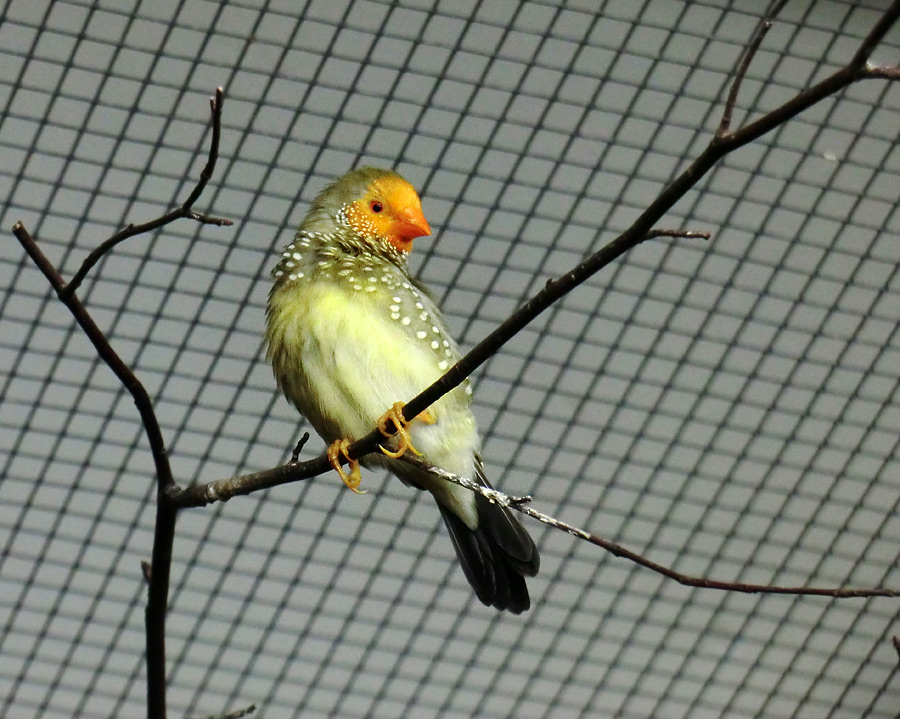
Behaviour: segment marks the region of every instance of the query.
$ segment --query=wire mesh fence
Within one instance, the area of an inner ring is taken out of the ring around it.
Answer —
[[[160,216],[189,192],[206,157],[209,94],[219,85],[227,90],[219,167],[198,208],[236,221],[232,229],[178,223],[120,245],[93,272],[78,294],[153,396],[178,482],[210,481],[284,462],[304,426],[279,395],[260,348],[268,274],[312,198],[328,181],[363,163],[396,167],[419,188],[435,237],[418,243],[410,262],[434,292],[464,350],[474,344],[545,284],[625,229],[708,142],[717,125],[733,70],[764,8],[729,2],[324,2],[10,2],[0,5],[0,185],[2,228],[22,219],[67,277],[99,242],[124,225]],[[711,231],[712,240],[660,239],[643,244],[554,306],[476,373],[474,400],[488,474],[504,492],[533,495],[536,506],[683,572],[722,579],[790,585],[898,586],[900,378],[900,213],[900,85],[868,80],[820,104],[722,162],[666,216],[666,226]],[[483,607],[471,593],[432,503],[388,476],[367,473],[367,496],[350,495],[332,475],[180,514],[176,536],[168,631],[169,706],[174,716],[208,715],[256,703],[259,717],[897,717],[897,600],[754,596],[685,588],[553,530],[529,523],[543,557],[529,613],[516,617]],[[10,236],[0,249],[0,715],[49,717],[137,715],[145,710],[143,561],[152,547],[155,489],[152,460],[134,404]],[[885,2],[789,2],[749,69],[738,104],[739,117],[769,111],[849,60]],[[897,65],[900,35],[895,27],[873,56]],[[304,457],[324,449],[311,440]]]

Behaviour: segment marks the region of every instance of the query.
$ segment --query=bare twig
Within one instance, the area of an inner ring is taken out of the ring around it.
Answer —
[[[239,719],[255,712],[257,708],[255,704],[250,705],[250,706],[224,714],[218,715],[210,715],[200,719]]]
[[[723,581],[684,574],[654,562],[618,544],[534,509],[530,496],[519,497],[507,495],[492,488],[485,487],[471,480],[430,465],[420,459],[406,455],[403,461],[431,474],[479,493],[490,501],[525,514],[545,524],[602,548],[616,556],[621,557],[686,586],[744,593],[804,595],[824,596],[836,598],[885,597],[900,597],[900,589],[878,588],[839,588],[800,586],[782,586]]]
[[[13,228],[13,233],[35,264],[42,272],[92,344],[100,357],[110,367],[122,384],[131,394],[138,409],[152,452],[160,483],[168,485],[174,484],[161,430],[148,393],[131,369],[114,350],[102,330],[97,326],[81,301],[75,294],[66,292],[66,284],[62,277],[21,222],[17,222]]]
[[[766,35],[773,25],[774,20],[786,4],[788,0],[775,0],[770,7],[765,16],[761,19],[751,40],[742,55],[726,101],[721,120],[716,136],[720,138],[725,137],[729,132],[734,109],[736,105],[739,92],[744,78]]]
[[[13,232],[31,258],[43,273],[96,349],[98,354],[113,371],[131,395],[139,412],[152,451],[157,477],[157,509],[154,539],[148,583],[148,599],[145,611],[145,624],[147,647],[148,718],[163,719],[165,715],[165,620],[175,523],[176,508],[164,499],[175,486],[162,433],[149,396],[145,388],[133,372],[114,350],[106,336],[97,326],[76,294],[64,292],[65,282],[20,221],[13,227]]]
[[[868,60],[871,54],[887,32],[900,17],[900,0],[894,0],[861,44],[854,56],[847,65],[801,93],[788,102],[724,138],[717,138],[712,142],[726,147],[728,152],[749,142],[756,139],[827,97],[832,95],[858,81],[868,79],[900,79],[900,69],[893,67],[887,68],[869,65]]]
[[[867,76],[874,78],[879,78],[893,80],[900,80],[900,66],[886,67],[872,66],[867,69]]]
[[[646,239],[653,239],[661,237],[693,239],[701,239],[708,240],[712,235],[706,231],[695,231],[668,229],[654,229],[647,233]]]
[[[169,495],[169,501],[180,508],[188,508],[204,506],[214,502],[226,501],[235,496],[247,495],[255,492],[293,482],[311,478],[323,474],[332,468],[325,454],[304,462],[290,461],[286,464],[261,471],[210,482],[205,484],[193,485],[182,489],[172,488]]]
[[[894,0],[887,10],[883,13],[861,44],[848,66],[861,70],[869,67],[868,63],[872,53],[900,16],[900,3]]]
[[[309,432],[305,432],[298,441],[294,448],[292,452],[290,463],[295,464],[299,462],[299,456],[303,448],[306,444],[310,438]]]
[[[212,123],[212,136],[207,161],[200,175],[200,179],[187,199],[181,206],[160,217],[145,223],[131,224],[102,243],[90,253],[63,291],[67,295],[76,291],[90,271],[104,255],[121,242],[129,238],[152,231],[179,219],[191,219],[204,224],[212,224],[220,226],[230,226],[234,222],[224,218],[209,216],[193,211],[192,207],[202,193],[212,176],[218,156],[221,131],[221,115],[224,98],[224,91],[220,86],[210,101]]]
[[[97,325],[75,292],[79,283],[104,253],[126,238],[157,228],[181,217],[204,218],[190,209],[199,197],[209,180],[217,160],[223,92],[220,87],[211,102],[213,135],[209,158],[197,185],[182,207],[154,221],[140,225],[133,225],[101,244],[88,258],[70,283],[66,282],[21,222],[14,224],[13,233],[73,316],[100,356],[130,393],[139,412],[155,464],[157,483],[157,500],[153,547],[150,565],[141,568],[148,585],[148,595],[145,617],[147,661],[148,718],[162,719],[166,716],[165,625],[177,506],[167,500],[177,491],[162,434],[149,394],[131,369],[114,350],[105,334]],[[215,224],[226,224],[212,218]]]

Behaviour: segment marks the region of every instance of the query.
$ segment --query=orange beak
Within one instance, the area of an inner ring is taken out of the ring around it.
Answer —
[[[404,240],[410,242],[414,239],[421,236],[427,236],[431,234],[430,227],[420,207],[416,206],[408,206],[395,213],[395,218],[391,228],[391,233]]]
[[[388,238],[397,249],[403,252],[409,252],[412,247],[413,240],[418,237],[430,235],[431,231],[428,223],[425,218],[420,206],[412,205],[395,212],[393,220],[390,225],[388,232]]]

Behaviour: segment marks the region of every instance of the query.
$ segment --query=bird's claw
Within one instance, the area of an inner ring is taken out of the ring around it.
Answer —
[[[346,439],[340,439],[331,444],[327,450],[327,457],[332,467],[338,474],[341,479],[349,489],[358,494],[363,494],[367,491],[358,489],[361,482],[361,475],[358,460],[352,459],[349,455],[348,449],[350,445],[350,441]],[[340,460],[342,456],[348,461],[350,469],[349,474],[343,470]]]
[[[377,427],[382,435],[389,438],[395,435],[387,429],[388,422],[392,422],[395,428],[395,432],[399,437],[398,447],[396,451],[389,450],[382,445],[378,448],[387,456],[393,458],[401,458],[408,450],[417,456],[422,456],[413,443],[408,429],[412,422],[405,419],[403,414],[404,402],[395,402],[389,411],[378,420]],[[416,418],[428,424],[434,424],[436,421],[431,413],[426,410],[419,414]]]

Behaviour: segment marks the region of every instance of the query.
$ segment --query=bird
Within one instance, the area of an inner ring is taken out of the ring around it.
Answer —
[[[360,459],[366,468],[386,468],[410,487],[429,492],[436,502],[468,582],[482,603],[517,615],[531,608],[526,578],[536,576],[541,561],[534,541],[510,509],[402,460],[407,451],[420,456],[425,463],[490,487],[481,457],[481,440],[471,406],[472,391],[468,381],[452,390],[411,421],[403,419],[403,405],[433,383],[461,358],[460,352],[430,291],[409,273],[408,258],[415,239],[432,234],[415,187],[395,171],[373,167],[361,167],[350,171],[320,191],[273,271],[266,311],[266,354],[279,389],[328,445],[328,460],[348,487],[358,492],[361,479],[359,464],[347,455],[348,445],[379,427],[386,438],[379,451]],[[349,460],[349,472],[342,469],[341,458]]]

